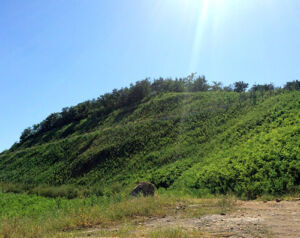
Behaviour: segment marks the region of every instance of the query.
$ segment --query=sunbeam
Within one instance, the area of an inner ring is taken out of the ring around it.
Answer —
[[[203,0],[201,1],[197,1],[198,5],[192,5],[198,10],[197,18],[197,22],[192,50],[190,65],[190,71],[192,72],[198,66],[201,55],[201,53],[204,48],[204,39],[208,39],[211,44],[216,41],[215,37],[223,15],[226,10],[226,4],[224,0]],[[213,51],[213,49],[210,50]]]
[[[200,53],[202,41],[205,33],[205,28],[207,24],[208,13],[209,7],[209,0],[203,0],[202,2],[201,0],[200,6],[197,10],[199,11],[196,29],[195,30],[195,36],[193,44],[192,52],[192,56],[190,64],[190,70],[192,70],[197,64]]]

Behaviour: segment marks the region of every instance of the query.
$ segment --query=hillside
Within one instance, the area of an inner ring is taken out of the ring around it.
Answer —
[[[195,90],[197,80],[194,80],[187,90],[176,89],[170,90],[154,90],[155,83],[145,86],[145,80],[132,86],[103,96],[100,99],[83,103],[55,114],[51,114],[45,121],[24,132],[19,142],[10,149],[0,154],[0,181],[7,183],[18,183],[36,186],[44,184],[57,186],[65,184],[71,184],[79,186],[98,186],[108,190],[115,186],[126,188],[132,187],[137,181],[147,180],[153,183],[159,189],[167,189],[199,195],[233,193],[239,196],[251,198],[264,194],[281,194],[298,190],[300,183],[300,92],[296,90],[257,90],[253,88],[249,92],[226,90],[203,89],[203,84]],[[135,93],[138,87],[143,94],[132,95],[125,99],[121,97]],[[114,95],[118,95],[119,100],[109,102]]]

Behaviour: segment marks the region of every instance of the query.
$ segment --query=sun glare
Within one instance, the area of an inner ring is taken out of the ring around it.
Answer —
[[[192,6],[192,7],[196,7],[197,11],[197,22],[195,32],[195,37],[194,37],[192,57],[190,65],[190,71],[198,64],[199,58],[201,56],[201,52],[203,43],[203,39],[205,35],[206,30],[211,28],[212,32],[216,31],[218,26],[220,17],[225,9],[225,0],[212,0],[190,1],[186,0],[186,5],[189,1]],[[210,40],[214,41],[213,36],[210,36],[213,38]]]

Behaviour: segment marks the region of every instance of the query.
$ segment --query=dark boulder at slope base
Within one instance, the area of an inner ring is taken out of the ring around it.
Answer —
[[[144,197],[145,196],[154,196],[154,189],[155,191],[154,185],[148,182],[143,182],[139,183],[131,192],[130,195],[135,197],[142,193]]]

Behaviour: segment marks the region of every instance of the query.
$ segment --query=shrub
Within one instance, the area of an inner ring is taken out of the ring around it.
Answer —
[[[36,194],[40,196],[48,197],[52,198],[63,197],[68,199],[72,199],[78,197],[79,194],[77,189],[74,186],[70,185],[63,185],[61,186],[56,187],[52,186],[47,187],[45,186],[40,186],[35,188],[31,190],[31,193]]]
[[[95,185],[89,188],[84,189],[81,191],[83,196],[85,197],[89,197],[93,195],[100,197],[100,196],[104,196],[104,191],[102,187]]]
[[[29,185],[20,184],[6,183],[0,183],[0,189],[2,192],[9,193],[23,193],[27,191],[33,187]]]

